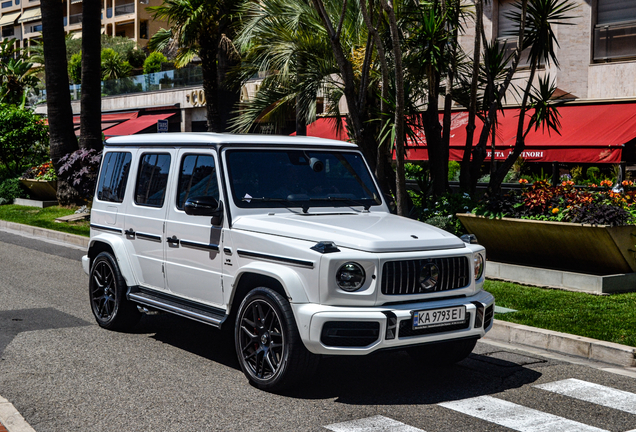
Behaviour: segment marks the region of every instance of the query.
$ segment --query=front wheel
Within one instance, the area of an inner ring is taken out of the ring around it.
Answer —
[[[243,300],[239,308],[235,324],[235,343],[238,359],[242,370],[251,383],[263,390],[279,390],[294,384],[311,375],[317,366],[318,358],[306,349],[299,335],[289,302],[277,292],[269,288],[262,287],[251,290]]]
[[[449,341],[427,345],[412,347],[407,350],[408,354],[417,362],[427,366],[442,366],[454,364],[468,357],[476,345],[477,338]]]
[[[120,272],[115,259],[112,254],[103,251],[94,260],[91,268],[89,284],[89,294],[92,311],[98,324],[102,327],[111,330],[126,330],[132,327],[139,321],[141,314],[135,305],[126,299],[126,284]]]

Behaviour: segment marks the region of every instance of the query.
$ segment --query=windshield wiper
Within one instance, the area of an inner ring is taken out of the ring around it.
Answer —
[[[328,196],[324,198],[310,198],[310,201],[329,201],[346,202],[352,205],[356,206],[360,206],[364,207],[364,210],[368,211],[372,205],[367,202],[367,203],[357,200],[349,198]]]
[[[242,201],[250,203],[251,201],[268,202],[281,203],[285,208],[302,207],[303,213],[307,213],[309,208],[309,204],[307,200],[290,200],[286,198],[281,198],[259,197],[243,197]]]

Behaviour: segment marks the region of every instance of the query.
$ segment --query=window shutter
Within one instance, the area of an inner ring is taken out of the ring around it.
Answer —
[[[636,1],[630,0],[598,0],[598,11],[597,24],[605,24],[636,20]]]
[[[519,10],[514,6],[517,1],[511,0],[508,0],[499,2],[498,23],[498,38],[516,38],[518,35],[519,28],[517,23],[516,23],[509,18],[510,13]]]

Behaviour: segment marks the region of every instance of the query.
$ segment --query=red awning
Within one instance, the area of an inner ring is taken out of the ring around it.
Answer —
[[[342,118],[343,128],[338,134],[336,131],[336,120],[332,117],[326,117],[322,118],[319,118],[314,122],[307,126],[307,136],[317,137],[336,140],[347,141],[348,139],[348,135],[346,131],[346,119]],[[295,136],[295,132],[290,135]]]
[[[105,137],[108,138],[115,136],[130,135],[137,133],[157,124],[157,120],[163,120],[169,118],[176,113],[165,113],[163,114],[159,114],[145,115],[135,118],[129,120],[112,127],[104,131]]]
[[[138,111],[131,111],[133,112],[110,113],[102,114],[101,119],[102,123],[117,123],[133,119],[138,117]],[[80,117],[81,116],[77,115],[73,117],[73,121],[75,125],[80,125]]]
[[[549,133],[541,129],[532,131],[527,135],[525,149],[521,156],[528,161],[537,162],[606,163],[620,163],[623,145],[636,138],[636,103],[615,103],[613,104],[581,105],[562,106],[558,108],[561,124],[560,135],[554,132]],[[514,147],[519,112],[518,108],[510,108],[498,114],[498,124],[495,142],[495,159],[504,160]],[[462,160],[466,139],[466,126],[468,122],[468,113],[464,111],[452,113],[450,148],[450,160]],[[410,160],[429,160],[423,128],[416,131],[416,138],[407,142],[406,158]],[[327,124],[327,119],[320,119],[308,127],[308,135],[334,139],[333,120]],[[483,122],[476,118],[476,127],[473,145],[478,141]],[[489,160],[491,148],[489,144],[488,153]],[[337,139],[346,139],[346,132],[342,137]],[[332,130],[326,130],[330,125]]]

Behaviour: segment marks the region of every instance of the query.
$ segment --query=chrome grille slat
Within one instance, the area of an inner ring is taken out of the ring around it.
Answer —
[[[439,273],[438,283],[431,292],[447,291],[462,288],[468,285],[470,280],[468,277],[469,271],[469,261],[467,257],[448,257],[444,258],[440,258],[394,261],[388,261],[384,263],[382,270],[382,281],[381,292],[385,295],[406,295],[424,293],[419,284],[419,275],[421,267],[428,263],[433,263],[438,267]]]

